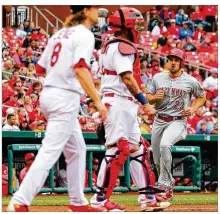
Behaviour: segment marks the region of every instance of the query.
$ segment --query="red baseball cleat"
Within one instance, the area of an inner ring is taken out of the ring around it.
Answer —
[[[83,206],[77,206],[71,205],[69,206],[70,212],[103,212],[104,210],[100,208],[95,208],[87,205]]]
[[[24,205],[21,205],[9,203],[9,204],[6,211],[9,212],[28,212],[28,207]]]

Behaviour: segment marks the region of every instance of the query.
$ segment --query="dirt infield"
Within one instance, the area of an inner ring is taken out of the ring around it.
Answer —
[[[218,210],[218,205],[216,204],[214,205],[184,205],[186,206],[180,205],[173,205],[163,211],[168,212],[217,212]],[[30,208],[29,206],[29,211],[34,212],[66,212],[68,211],[68,207],[64,206],[31,206]],[[135,207],[127,206],[127,211],[130,212],[136,212],[140,211],[138,207]],[[2,211],[5,212],[6,210],[6,206],[4,206]]]

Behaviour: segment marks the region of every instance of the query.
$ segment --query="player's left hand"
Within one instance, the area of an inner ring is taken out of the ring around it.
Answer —
[[[96,103],[96,106],[99,112],[103,122],[104,121],[105,121],[107,117],[107,111],[108,111],[106,107],[100,102]]]
[[[143,104],[143,109],[144,113],[148,115],[152,115],[156,114],[156,112],[155,108],[148,103],[144,105]]]
[[[186,107],[188,108],[185,108],[183,112],[183,116],[188,117],[188,116],[192,116],[194,113],[192,108],[190,107]]]

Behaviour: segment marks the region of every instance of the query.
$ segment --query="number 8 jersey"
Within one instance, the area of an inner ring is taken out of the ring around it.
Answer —
[[[46,47],[41,57],[38,62],[38,65],[42,67],[46,70],[46,77],[44,81],[44,87],[53,87],[58,88],[75,91],[81,94],[84,92],[77,78],[75,73],[74,68],[79,67],[85,67],[89,68],[94,48],[95,42],[94,36],[91,31],[86,28],[85,26],[80,24],[81,25],[74,26],[70,28],[64,28],[60,30],[56,33],[50,38]]]
[[[154,76],[147,86],[147,93],[155,95],[158,90],[163,90],[164,92],[164,98],[161,100],[156,101],[155,109],[156,109],[158,114],[160,115],[169,116],[182,116],[183,110],[191,105],[191,99],[192,95],[197,98],[202,97],[203,97],[205,93],[203,88],[199,82],[193,77],[184,72],[183,71],[182,75],[176,78],[172,78],[170,77],[168,72],[164,72],[166,73],[159,73]]]

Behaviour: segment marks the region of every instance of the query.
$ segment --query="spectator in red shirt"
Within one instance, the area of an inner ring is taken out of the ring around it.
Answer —
[[[217,31],[214,33],[213,34],[210,40],[210,43],[218,43],[218,31]]]
[[[19,80],[15,82],[14,82],[13,86],[14,90],[14,92],[18,93],[22,92],[22,85],[20,80]]]
[[[8,83],[8,80],[2,80],[2,101],[3,103],[7,101],[8,98],[9,100],[10,96],[14,95],[14,93],[12,89],[10,87]]]
[[[209,32],[213,32],[215,31],[216,23],[215,17],[217,14],[217,6],[215,5],[202,5],[204,6],[200,6],[200,8],[205,18],[205,21],[211,24],[211,26],[206,25],[208,26],[206,26],[206,31]]]
[[[27,90],[26,95],[29,95],[33,93],[39,95],[40,91],[42,90],[42,86],[41,82],[37,81],[36,80],[30,88],[29,86],[28,92]]]
[[[188,123],[187,126],[187,134],[196,134],[195,128],[194,130],[191,126],[192,125]]]
[[[93,160],[92,176],[92,185],[95,186],[97,182],[97,177],[99,164],[99,160],[95,158]],[[88,170],[86,170],[86,174],[85,178],[86,176],[85,183],[85,187],[88,187],[88,179],[89,177]]]
[[[198,24],[197,29],[193,34],[193,39],[197,41],[202,42],[204,38],[205,32],[203,29],[203,25],[202,24]]]
[[[16,81],[20,80],[19,73],[19,69],[15,69],[12,74],[12,76],[9,80],[9,82],[8,82],[10,87],[13,89],[14,89],[13,85]]]
[[[25,161],[26,166],[20,171],[19,178],[20,183],[22,183],[23,180],[29,170],[30,166],[31,166],[35,159],[35,155],[32,153],[27,153],[24,158],[24,163]]]
[[[209,55],[209,60],[206,64],[206,65],[211,67],[214,68],[218,68],[218,63],[215,59],[215,56],[212,54]]]
[[[168,54],[169,52],[173,47],[172,48],[173,40],[170,38],[169,38],[166,43],[166,45],[162,47],[161,52],[165,54]]]
[[[196,130],[197,124],[199,121],[203,119],[203,113],[204,113],[202,109],[202,108],[203,107],[199,108],[196,112],[194,116],[188,118],[188,122],[194,130]]]
[[[19,122],[26,120],[29,122],[29,119],[28,114],[24,107],[20,107],[18,110],[18,114]]]
[[[3,107],[2,112],[3,110],[3,115],[5,115],[9,105],[9,107],[13,107],[18,108],[19,107],[19,103],[17,102],[18,96],[17,92],[16,94],[15,92],[14,95],[10,96],[10,100],[4,103],[5,106],[8,106],[7,107]]]
[[[38,98],[39,97],[35,94],[31,94],[30,97],[32,101],[32,104],[34,109],[38,106],[40,105]]]
[[[44,37],[45,39],[46,37],[45,31],[41,28],[39,28],[38,39],[41,41],[43,41]]]
[[[32,33],[31,37],[32,41],[38,39],[39,39],[38,32],[39,34],[39,28],[36,28],[36,27],[32,29]]]
[[[190,14],[192,21],[197,23],[197,21],[204,21],[205,18],[204,15],[200,10],[199,6],[195,6],[195,11],[191,13],[191,16]]]
[[[179,31],[180,27],[176,25],[176,20],[175,19],[171,19],[170,22],[171,25],[168,27],[168,36],[173,35],[171,36],[175,36],[175,38],[179,38]]]

